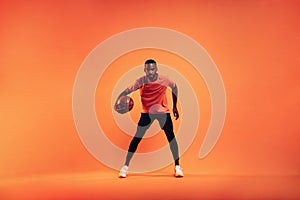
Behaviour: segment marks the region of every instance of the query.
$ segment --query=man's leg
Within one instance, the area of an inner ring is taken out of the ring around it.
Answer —
[[[153,121],[150,117],[148,113],[142,113],[140,119],[138,123],[138,125],[136,133],[129,146],[128,152],[126,158],[125,165],[128,166],[129,166],[130,161],[133,156],[134,152],[135,153],[138,146],[138,145],[142,139],[147,129],[149,128]]]
[[[149,114],[145,113],[142,113],[139,121],[136,133],[129,146],[128,152],[127,153],[126,160],[124,165],[121,169],[119,175],[120,178],[125,178],[127,175],[128,168],[130,161],[132,158],[140,142],[146,131],[152,123],[153,121],[152,119],[151,121]]]
[[[164,131],[167,137],[170,147],[175,163],[175,165],[179,165],[179,159],[178,146],[174,133],[173,128],[173,124],[169,113],[167,113],[160,116],[163,116],[158,118],[158,119],[160,126]]]
[[[175,167],[174,172],[175,170],[174,176],[177,177],[184,177],[182,169],[179,165],[179,159],[178,146],[173,130],[173,124],[170,115],[170,113],[168,113],[162,118],[160,117],[159,121],[160,125],[164,131],[166,135],[169,142],[170,147],[175,163]]]

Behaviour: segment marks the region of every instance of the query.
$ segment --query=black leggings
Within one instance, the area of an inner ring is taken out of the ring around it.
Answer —
[[[151,125],[154,121],[155,119],[158,120],[160,126],[164,131],[168,140],[170,147],[175,163],[175,165],[179,165],[178,145],[173,131],[173,124],[170,115],[170,113],[160,114],[155,114],[141,113],[141,116],[138,125],[136,133],[130,144],[127,155],[125,165],[129,166],[129,163],[139,144],[145,134],[147,130]]]

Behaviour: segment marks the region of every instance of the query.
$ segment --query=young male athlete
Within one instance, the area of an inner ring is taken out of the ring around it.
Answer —
[[[144,71],[146,75],[136,80],[133,85],[124,90],[119,96],[117,100],[121,97],[139,89],[141,98],[142,106],[142,112],[138,124],[137,131],[130,144],[126,158],[125,164],[120,171],[119,176],[121,178],[125,178],[127,175],[128,168],[130,161],[145,133],[150,126],[154,120],[158,120],[160,126],[164,131],[167,137],[170,147],[175,163],[175,177],[183,177],[183,172],[179,164],[179,159],[178,146],[173,130],[173,124],[171,118],[170,113],[167,102],[166,91],[167,87],[170,87],[172,89],[173,111],[174,116],[176,120],[180,117],[177,108],[177,99],[178,91],[177,87],[175,83],[164,76],[162,76],[157,73],[158,69],[155,60],[150,59],[145,62]],[[115,104],[115,109],[118,110],[117,104]]]

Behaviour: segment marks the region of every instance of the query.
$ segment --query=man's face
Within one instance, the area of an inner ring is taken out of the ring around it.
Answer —
[[[145,66],[144,70],[146,74],[146,75],[150,80],[154,80],[157,75],[157,65],[154,63],[148,63],[150,64],[145,64]]]

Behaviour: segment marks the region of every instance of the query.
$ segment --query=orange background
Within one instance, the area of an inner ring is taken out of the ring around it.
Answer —
[[[208,123],[210,109],[206,90],[203,94],[199,85],[193,85],[201,104],[204,117],[195,141],[181,159],[186,171],[193,170],[205,174],[300,175],[300,159],[299,154],[300,128],[299,123],[300,87],[299,69],[300,63],[299,50],[300,42],[299,5],[298,1],[268,1],[93,1],[0,1],[0,95],[0,124],[0,178],[5,178],[43,174],[100,171],[110,170],[91,156],[81,142],[76,131],[72,116],[72,91],[77,71],[84,59],[94,47],[112,35],[130,29],[151,26],[163,27],[176,30],[190,36],[206,49],[217,65],[224,81],[227,97],[227,115],[223,131],[219,141],[211,153],[203,160],[198,159],[198,154]],[[153,52],[165,64],[172,64],[163,53]],[[126,148],[130,138],[124,138],[120,141],[118,145]],[[136,60],[129,59],[135,66],[144,62],[144,56]],[[144,141],[145,150],[155,147]],[[98,118],[101,106],[96,103]]]

